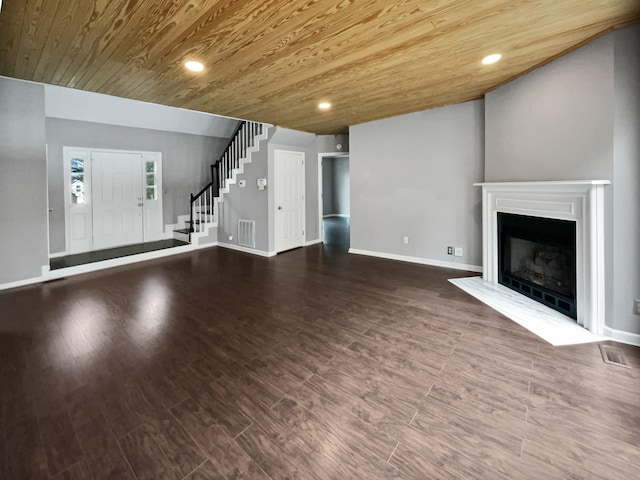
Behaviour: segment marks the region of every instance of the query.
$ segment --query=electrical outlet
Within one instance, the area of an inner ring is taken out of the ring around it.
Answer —
[[[453,255],[453,247],[449,246],[447,248],[447,254],[449,255]]]
[[[461,247],[455,247],[454,254],[454,256],[458,257],[462,257],[463,255],[463,248]]]
[[[228,238],[229,241],[232,241],[233,240],[233,236],[231,235],[229,235]]]
[[[633,314],[636,315],[640,315],[640,299],[634,299]]]
[[[408,244],[409,242],[409,238],[408,236],[404,236],[404,240],[403,238],[404,244]]]

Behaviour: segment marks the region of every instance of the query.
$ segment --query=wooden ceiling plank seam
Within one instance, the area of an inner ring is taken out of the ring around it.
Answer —
[[[44,81],[51,84],[64,86],[61,79],[75,58],[74,51],[74,43],[78,40],[76,36],[67,34],[70,31],[78,31],[73,27],[76,22],[89,22],[93,12],[92,2],[73,2],[67,9],[60,7],[64,14],[63,21],[54,26],[56,33],[54,37],[56,41],[49,47],[54,49],[54,54],[50,56],[49,64],[43,74]]]
[[[406,70],[405,60],[400,56],[391,54],[396,58],[387,62],[384,69],[377,69],[377,76],[372,76],[374,72],[368,71],[362,72],[362,76],[364,76],[371,81],[378,81],[382,82],[387,75],[392,72],[398,70]],[[313,83],[322,83],[324,79],[324,73],[316,78],[310,83],[300,83],[293,85],[277,85],[282,88],[273,92],[273,97],[277,97],[283,94],[283,92],[292,90],[295,85],[295,90],[317,90],[317,86]],[[335,68],[332,71],[337,77],[345,79],[347,75],[353,75],[353,72],[357,70],[357,66],[350,64],[345,69]],[[477,61],[467,62],[463,65],[454,65],[453,70],[458,72],[462,68],[471,68],[477,71]],[[414,54],[412,58],[406,62],[418,65],[422,65],[422,61],[426,61],[426,58],[423,59],[421,55]],[[433,52],[426,51],[423,55],[427,57],[438,53],[438,49],[434,48],[437,44],[433,43]],[[253,90],[257,95],[261,95],[265,100],[270,96],[265,96],[263,91],[257,90]],[[442,50],[446,50],[446,44],[442,46]],[[359,63],[367,66],[367,61]],[[263,84],[267,84],[266,80]]]
[[[430,28],[434,28],[430,25],[429,26]],[[255,73],[254,71],[253,73]],[[406,29],[405,30],[406,32]]]
[[[232,14],[249,19],[259,17],[259,13],[265,9],[266,3],[261,5],[261,8],[246,12],[242,11],[236,12],[227,11],[226,17],[219,20],[222,20],[213,33],[211,38],[220,38],[220,41],[216,42],[216,56],[220,59],[216,62],[208,61],[208,56],[202,51],[210,48],[208,42],[199,41],[206,45],[199,49],[186,47],[183,49],[189,52],[190,55],[196,58],[201,58],[203,62],[207,64],[207,70],[216,72],[220,65],[227,61],[235,55],[240,56],[239,52],[243,50],[242,45],[233,44],[230,40],[222,41],[225,37],[226,27],[232,34],[234,25]],[[172,52],[180,50],[179,48],[169,47],[169,53],[164,53],[162,59],[166,59]],[[172,71],[167,71],[160,77],[174,77],[176,72]],[[272,9],[271,14],[274,15],[279,12],[277,9]],[[261,21],[266,22],[272,17],[264,17],[268,20],[262,19]],[[154,68],[156,64],[152,64],[149,68]],[[128,64],[124,69],[131,68]],[[171,60],[171,64],[178,63]],[[239,34],[241,41],[243,35]],[[205,29],[199,26],[200,30]],[[209,18],[205,21],[209,22]]]
[[[267,77],[260,71],[251,72],[253,77],[258,77],[263,89],[270,88],[269,85],[277,85],[280,90],[273,92],[274,97],[280,95],[282,91],[289,91],[294,84],[284,84],[281,82],[275,82],[274,79]],[[350,57],[340,57],[343,65],[347,70],[353,68],[353,65],[348,63],[352,58],[359,63],[364,64],[371,63],[368,57],[361,58],[362,47],[355,45],[353,50],[359,52]],[[406,45],[399,43],[398,50],[387,47],[385,54],[385,59],[394,57],[402,61],[402,56],[397,53],[406,49]],[[305,69],[305,75],[311,75],[317,71],[319,72],[319,78],[323,79],[327,74],[327,67],[323,65],[319,65],[313,72],[309,73],[312,69]],[[264,97],[268,90],[259,90],[259,86],[252,85],[251,88],[258,88],[258,90],[253,90],[255,94]],[[339,74],[343,73],[337,65],[331,65],[330,70],[331,74]],[[413,43],[418,44],[426,38],[425,36],[434,33],[432,25],[428,34],[424,34]],[[294,69],[295,65],[287,64],[282,66],[282,71]],[[378,54],[379,47],[372,46],[374,51],[371,55]],[[278,71],[274,70],[273,77],[277,77],[283,75]],[[296,79],[295,81],[299,83],[300,76],[288,76]]]
[[[100,35],[95,35],[90,42],[91,48],[89,52],[78,66],[77,64],[74,74],[67,80],[67,86],[74,88],[80,88],[80,81],[84,76],[85,70],[89,65],[96,64],[104,64],[100,59],[101,55],[104,50],[109,48],[109,44],[112,40],[116,43],[122,41],[120,34],[124,29],[130,19],[135,16],[135,12],[142,9],[141,4],[136,0],[123,1],[120,9],[109,9],[105,11],[105,17],[101,23]]]
[[[396,100],[401,96],[392,91],[388,91],[384,89],[380,89],[377,96],[374,97],[370,96],[364,97],[356,95],[355,94],[356,100],[364,104],[374,104],[386,98],[393,98]],[[428,108],[435,108],[443,104],[447,104],[447,102],[433,102],[426,104],[420,101],[419,100],[419,94],[423,89],[421,87],[415,90],[415,97],[411,99],[409,103],[413,105],[418,105],[415,111],[419,111]],[[481,98],[483,91],[482,87],[473,92],[468,95],[469,99]],[[299,103],[300,98],[292,98],[292,103],[296,104],[296,99]],[[340,99],[336,97],[334,105],[340,104]],[[404,93],[413,94],[410,90],[404,89]],[[387,101],[388,107],[392,106],[391,102]],[[406,106],[401,107],[408,113],[412,111],[406,111]],[[379,112],[379,109],[375,108],[375,112]],[[451,85],[452,87],[456,87],[458,85]],[[383,119],[387,117],[379,117]],[[393,113],[388,116],[393,116]],[[289,110],[291,106],[286,109]]]
[[[242,54],[252,58],[256,58],[255,62],[234,62],[230,60],[241,59],[240,55],[223,60],[217,69],[218,77],[226,81],[228,77],[242,75],[246,71],[256,72],[263,67],[274,65],[274,56],[284,57],[294,55],[298,52],[305,55],[310,53],[310,48],[316,44],[317,38],[326,39],[327,30],[331,30],[331,38],[339,38],[344,32],[354,28],[352,23],[341,25],[349,20],[358,22],[362,21],[361,17],[368,18],[372,16],[370,10],[365,11],[360,8],[338,10],[334,8],[335,12],[331,16],[331,25],[322,24],[317,28],[313,26],[314,22],[329,16],[326,11],[322,11],[310,18],[300,18],[295,27],[287,24],[286,41],[282,40],[283,36],[279,30],[274,29],[270,38],[261,38],[259,42],[250,42],[240,50]],[[379,1],[368,7],[373,8],[378,4],[387,2]],[[356,36],[350,33],[351,38]]]
[[[199,17],[189,28],[181,32],[181,36],[168,45],[160,45],[153,51],[151,56],[155,59],[155,63],[150,66],[155,68],[158,64],[177,63],[185,54],[194,55],[200,54],[193,48],[197,45],[203,45],[210,50],[213,44],[219,56],[224,50],[224,46],[221,41],[224,31],[233,29],[234,20],[238,18],[245,21],[260,19],[262,12],[267,11],[268,5],[274,1],[256,4],[249,2],[230,2],[219,9],[213,9]]]
[[[128,5],[136,3],[136,0],[121,0],[117,1],[101,0],[92,0],[91,5],[92,9],[89,18],[83,23],[78,23],[77,34],[71,47],[70,52],[71,59],[66,69],[60,78],[59,84],[68,87],[73,88],[81,67],[87,64],[88,59],[94,59],[97,53],[96,48],[99,44],[99,39],[110,27],[119,12],[126,11]]]
[[[411,49],[412,63],[416,63],[415,58],[418,46],[428,44],[426,51],[427,56],[433,55],[432,49],[435,41],[443,41],[448,44],[447,36],[452,30],[457,32],[457,25],[448,26],[448,31],[432,29],[415,38],[408,42],[391,45],[382,52],[377,52],[374,46],[372,52],[361,53],[363,48],[357,46],[357,53],[351,56],[340,57],[340,63],[331,65],[331,73],[343,74],[345,70],[352,70],[360,65],[372,65],[371,57],[376,56],[377,61],[386,65],[387,70],[398,68],[406,61],[403,53]],[[314,68],[307,69],[303,72],[309,79],[316,75],[322,80],[326,74],[324,65],[319,65]],[[270,77],[261,76],[263,89],[253,90],[264,99],[268,93],[266,89],[275,84]],[[287,84],[278,83],[279,90],[271,91],[272,96],[279,96],[284,91],[288,91],[295,86],[291,83]],[[476,19],[481,18],[476,10],[473,15]],[[485,13],[491,14],[491,9],[484,9]],[[301,76],[297,76],[296,81],[304,80]],[[465,18],[460,23],[465,24],[469,20]],[[285,65],[287,69],[295,67],[292,65]],[[275,71],[272,76],[279,75]],[[482,27],[477,28],[482,31]],[[481,24],[478,20],[477,25]]]
[[[265,85],[271,85],[274,83],[266,81],[262,84]],[[282,89],[289,89],[293,86],[291,85],[287,85]],[[393,68],[397,68],[395,66],[391,65],[390,65],[386,67],[388,71],[389,69],[389,67]],[[264,92],[260,91],[257,92],[257,94],[262,95],[264,96]],[[280,92],[276,91],[275,94],[276,96],[280,94]],[[399,58],[401,57],[397,57],[395,58]]]
[[[44,0],[26,0],[26,9],[20,36],[21,54],[17,56],[15,66],[15,73],[20,78],[29,78],[29,66],[32,61],[32,56],[39,56],[37,41],[37,34],[42,31],[39,21],[42,13]]]
[[[51,84],[68,87],[68,79],[75,73],[78,64],[82,63],[82,59],[90,42],[85,40],[90,34],[98,31],[99,20],[104,18],[103,12],[109,5],[109,0],[96,0],[81,2],[70,0],[66,0],[69,6],[72,5],[76,7],[73,11],[69,7],[69,20],[70,30],[73,34],[70,41],[51,78]],[[115,5],[118,2],[111,2]]]
[[[72,17],[67,8],[62,8],[63,0],[61,0],[51,21],[49,32],[46,42],[47,48],[43,49],[37,66],[33,74],[33,80],[41,82],[50,83],[52,77],[59,64],[61,59],[66,53],[66,47],[70,44],[72,36],[66,35],[68,29],[71,25],[70,21]]]
[[[345,52],[360,50],[363,43],[364,33],[355,33],[349,28],[342,28],[338,26],[333,30],[330,37],[318,35],[318,40],[310,36],[305,44],[301,39],[297,41],[291,41],[285,48],[271,47],[266,52],[270,51],[279,53],[279,58],[274,58],[276,53],[271,53],[260,58],[254,63],[245,62],[245,66],[238,62],[225,64],[217,72],[223,80],[248,74],[260,75],[264,71],[268,71],[279,64],[281,69],[295,71],[313,65],[320,65],[326,70],[326,61],[338,58],[343,58]],[[384,34],[374,28],[366,29],[374,45],[382,45],[384,41]],[[413,31],[409,25],[402,25],[402,37],[413,35]],[[420,23],[419,30],[424,31],[424,25]],[[383,47],[373,47],[376,51]],[[325,54],[329,58],[323,58],[321,54]],[[429,29],[433,28],[429,22]],[[395,37],[399,36],[396,31]],[[303,30],[293,34],[301,33]],[[358,42],[357,46],[354,42]]]
[[[110,56],[123,61],[113,62],[114,68],[107,73],[101,68],[102,64],[91,65],[87,72],[79,82],[86,88],[92,90],[98,90],[113,77],[117,76],[123,69],[128,58],[139,55],[150,44],[159,44],[170,34],[171,29],[181,31],[180,25],[187,25],[191,23],[190,16],[198,16],[200,12],[213,5],[219,4],[220,0],[212,0],[196,3],[191,0],[185,0],[180,3],[169,1],[177,8],[171,17],[166,13],[162,22],[153,27],[145,26],[144,21],[138,28],[133,21],[128,24],[129,30],[127,34],[118,44],[114,44],[114,49]],[[159,36],[150,34],[150,30],[153,34],[159,32],[163,34]],[[145,12],[143,20],[151,14]],[[143,34],[139,35],[141,29],[145,30]]]
[[[272,32],[271,24],[275,21],[280,22],[289,15],[289,10],[282,8],[278,8],[278,1],[260,3],[259,8],[250,9],[245,5],[248,11],[228,12],[233,14],[219,19],[218,23],[212,24],[212,19],[207,19],[202,25],[198,25],[192,36],[188,34],[184,41],[173,45],[158,61],[166,62],[168,56],[179,55],[186,43],[188,50],[194,50],[196,54],[200,47],[204,49],[210,49],[215,44],[218,63],[210,64],[210,68],[215,68],[224,63],[241,51],[245,49],[248,44],[257,42],[267,44],[278,39]],[[305,9],[303,15],[298,17],[295,23],[288,24],[290,28],[305,20],[308,16],[313,15],[316,10],[323,11],[327,6],[320,1],[305,2],[313,6]],[[237,22],[238,18],[250,28],[255,29],[258,33],[248,37],[246,29],[240,29]],[[269,30],[263,33],[257,26],[264,23]],[[268,8],[272,4],[275,8]]]
[[[267,67],[272,65],[271,60],[265,59],[261,59],[259,64],[253,63],[247,63],[247,68],[240,68],[242,64],[228,62],[226,63],[222,62],[218,67],[213,64],[211,68],[216,70],[217,78],[216,82],[220,81],[220,77],[222,77],[222,81],[227,81],[231,78],[236,78],[246,72],[259,75],[260,71],[257,67]],[[307,57],[309,47],[303,45],[303,49],[299,52],[301,56]],[[337,38],[339,34],[332,30],[332,34],[331,38]],[[292,42],[287,46],[291,47],[300,43],[298,42]],[[357,35],[349,33],[347,35],[354,39]],[[252,53],[243,48],[242,53],[247,54]],[[385,1],[380,1],[381,6],[389,3]],[[236,58],[240,59],[243,57],[237,54]],[[289,68],[293,68],[293,64],[286,67]],[[371,16],[369,10],[367,10],[368,16]],[[340,56],[340,51],[334,54]],[[256,55],[249,55],[250,59]],[[321,49],[326,49],[323,45]],[[362,9],[358,9],[358,11],[362,11]],[[429,28],[433,28],[430,24]],[[304,32],[304,28],[300,31]],[[264,51],[264,47],[260,48]],[[348,45],[345,49],[348,49]]]
[[[115,67],[119,62],[113,60],[118,58],[117,52],[122,48],[130,49],[137,45],[143,49],[146,42],[144,31],[155,28],[150,23],[160,15],[164,18],[180,5],[189,1],[185,0],[178,2],[170,0],[164,0],[160,2],[153,2],[151,9],[137,8],[130,14],[124,18],[115,19],[112,23],[117,25],[119,34],[116,41],[110,41],[110,35],[116,35],[116,30],[112,29],[110,33],[100,39],[99,54],[81,67],[82,75],[76,80],[76,86],[80,88],[92,89],[91,81],[99,71],[102,78],[107,78],[115,72],[106,70],[107,62]]]
[[[43,42],[46,46],[49,42],[50,36],[52,31],[53,21],[56,17],[59,5],[62,0],[46,0],[40,14],[41,18],[45,19],[48,23],[43,22],[42,27],[35,31],[39,33],[36,37],[35,43],[36,44],[32,51],[31,57],[28,63],[25,75],[37,81],[38,76],[36,74],[41,63],[46,63],[46,58],[45,54],[49,49],[38,48],[38,43]]]
[[[24,21],[23,19],[27,8],[27,3],[16,0],[5,1],[0,16],[0,29],[2,40],[0,43],[0,73],[13,73],[15,77],[15,66],[18,55],[20,51],[20,33],[23,27]]]
[[[138,58],[143,54],[134,55],[123,64],[117,73],[121,79],[131,78],[143,69]],[[171,48],[169,43],[169,47],[165,46],[160,42],[154,41],[150,50],[152,52],[155,45],[160,54],[167,48]],[[174,78],[178,70],[175,66],[165,74],[170,78]],[[234,2],[227,2],[222,7],[223,14],[230,15],[229,5]],[[176,32],[180,35],[183,35],[192,28],[193,22],[181,31]],[[199,18],[213,16],[219,18],[216,14],[209,11],[202,14]],[[242,2],[235,2],[236,7],[237,6],[246,8],[246,4]],[[181,62],[177,62],[180,64],[180,74],[185,75],[185,73],[182,69]],[[188,52],[183,52],[183,59],[190,55]],[[128,89],[129,85],[123,83],[123,89]],[[102,85],[96,88],[102,91]],[[149,56],[153,56],[154,54],[149,52]],[[140,85],[140,82],[136,82],[135,85]],[[134,61],[139,61],[137,66]]]

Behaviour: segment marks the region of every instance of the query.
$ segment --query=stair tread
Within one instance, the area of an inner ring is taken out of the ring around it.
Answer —
[[[183,229],[180,229],[172,230],[176,233],[187,234],[191,233],[191,229],[187,228]]]

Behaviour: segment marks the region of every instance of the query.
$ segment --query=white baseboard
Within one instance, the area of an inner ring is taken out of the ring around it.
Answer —
[[[175,238],[173,236],[174,232],[172,231],[175,229],[170,229],[172,230],[164,231],[159,239],[160,240],[166,240]]]
[[[192,244],[192,249],[194,250],[198,250],[206,248],[218,246],[218,242],[216,241],[211,242],[202,244]]]
[[[0,284],[0,290],[6,290],[35,284],[40,283],[44,281],[42,276],[36,277],[27,279]]]
[[[369,256],[400,261],[452,269],[482,273],[482,266],[442,261],[417,257],[408,256],[364,250],[350,248],[349,253]]]
[[[327,214],[322,216],[324,217],[322,218],[337,217],[350,218],[350,214]]]
[[[254,249],[233,244],[218,242],[218,246],[220,247],[238,251],[255,255],[266,257],[271,257],[276,255],[276,252],[268,252]]]
[[[160,258],[189,252],[194,250],[193,245],[184,245],[186,246],[175,247],[138,254],[107,260],[80,265],[72,267],[50,270],[49,264],[41,266],[41,276],[28,279],[0,284],[0,290],[10,289],[49,281],[67,277],[106,269]]]
[[[322,239],[314,239],[316,240],[312,240],[305,242],[304,246],[306,247],[309,246],[321,243],[323,242]]]
[[[640,346],[640,334],[637,334],[614,329],[605,325],[603,330],[603,334],[613,340],[618,342],[636,346]]]

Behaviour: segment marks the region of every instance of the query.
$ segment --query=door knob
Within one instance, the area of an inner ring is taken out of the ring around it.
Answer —
[[[283,207],[282,206],[278,206],[278,210],[282,210]]]
[[[141,207],[143,206],[143,203],[138,203],[138,206]]]

